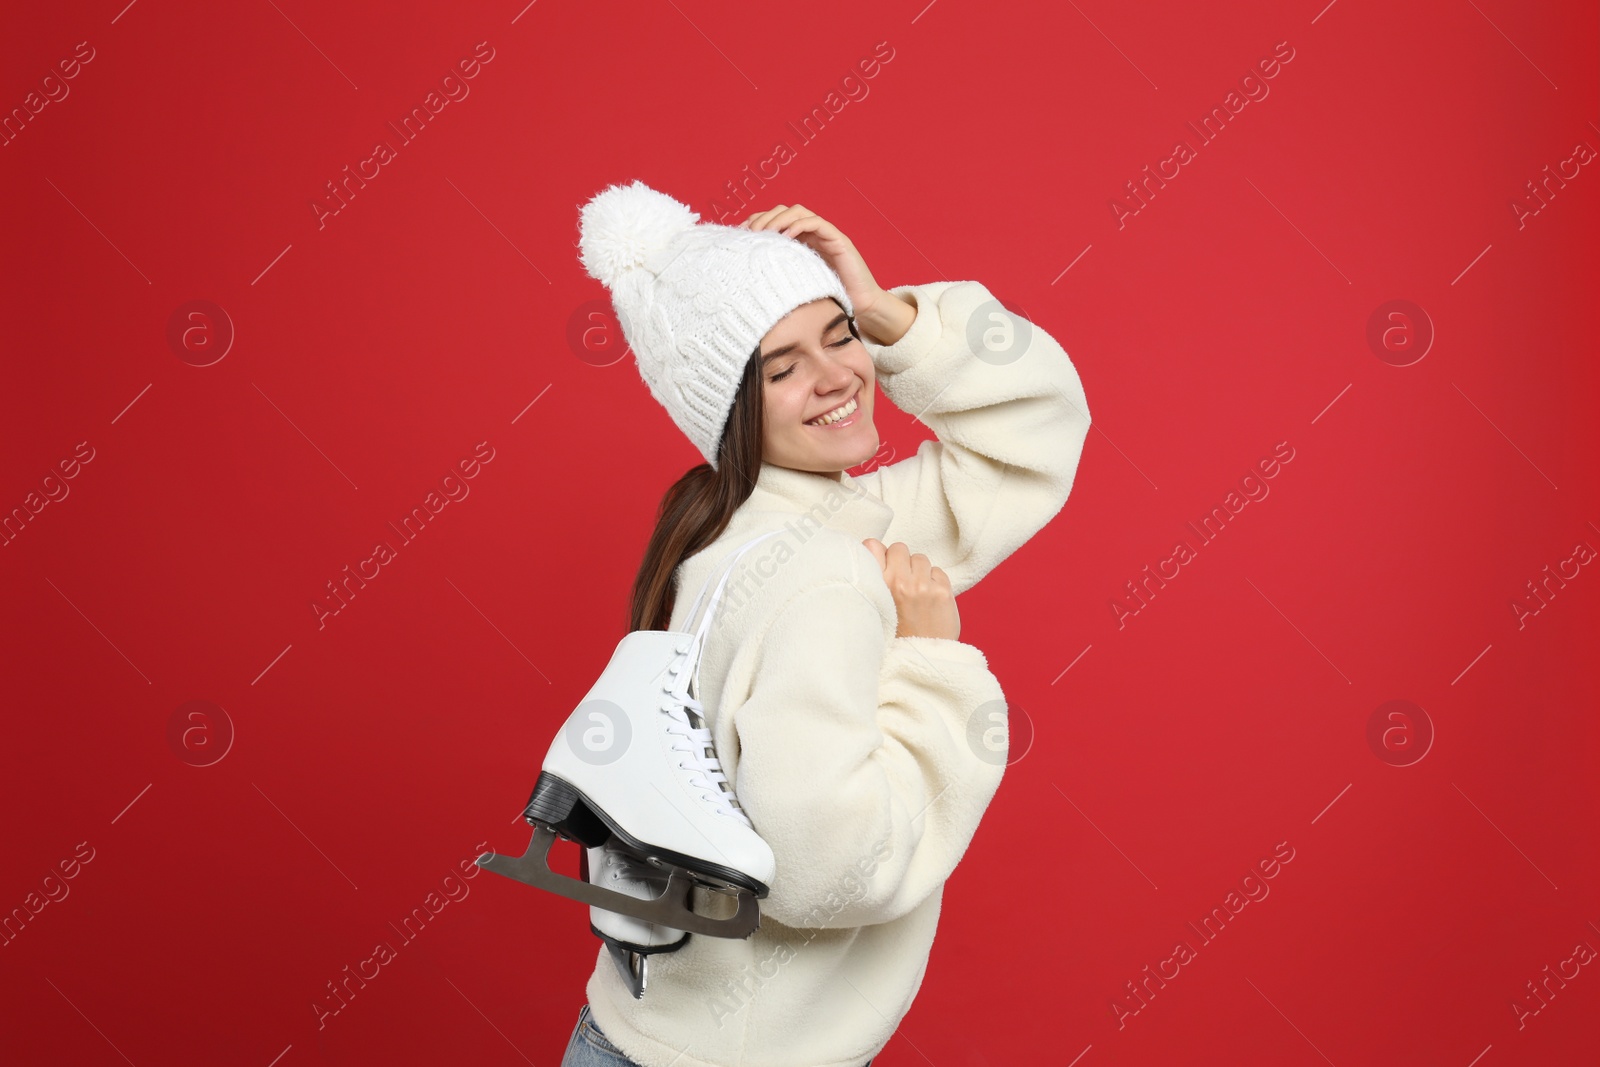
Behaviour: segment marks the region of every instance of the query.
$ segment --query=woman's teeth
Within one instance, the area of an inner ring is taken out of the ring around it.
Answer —
[[[858,406],[856,397],[852,397],[846,404],[822,417],[806,423],[811,426],[826,426],[850,416],[856,411]]]

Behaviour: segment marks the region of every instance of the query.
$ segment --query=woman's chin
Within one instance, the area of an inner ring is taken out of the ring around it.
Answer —
[[[843,427],[836,431],[821,431],[822,441],[816,440],[820,433],[807,428],[805,437],[792,452],[796,462],[784,465],[820,472],[847,470],[871,460],[879,450],[880,442],[875,426],[870,421],[856,426]]]
[[[879,437],[875,428],[870,422],[858,429],[854,427],[849,439],[842,439],[828,450],[828,461],[835,469],[846,470],[867,462],[877,454],[880,444]]]

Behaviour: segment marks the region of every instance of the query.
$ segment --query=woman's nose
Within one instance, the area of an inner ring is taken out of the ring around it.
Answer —
[[[825,362],[823,371],[819,374],[818,391],[824,393],[832,393],[848,387],[856,375],[854,369],[842,359],[836,358]]]

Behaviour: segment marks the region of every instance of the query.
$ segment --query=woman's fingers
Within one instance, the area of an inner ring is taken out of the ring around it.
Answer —
[[[788,236],[795,236],[799,233],[814,230],[825,224],[821,217],[803,206],[797,204],[789,207],[781,214],[770,220],[769,226]]]
[[[800,218],[783,225],[779,231],[782,235],[792,238],[796,238],[805,233],[817,233],[822,236],[826,236],[824,229],[829,225],[819,216],[812,215]]]
[[[894,600],[898,619],[896,635],[959,638],[959,614],[948,576],[943,569],[933,566],[927,554],[912,553],[903,541],[885,546],[879,539],[867,538],[862,541],[882,566],[884,580]]]
[[[904,542],[895,542],[887,546],[877,538],[866,538],[861,542],[872,554],[885,573],[885,579],[891,580],[903,577],[945,588],[950,588],[950,581],[946,572],[941,568],[932,565],[929,557],[922,553],[912,553]]]
[[[802,205],[779,205],[766,211],[754,213],[740,225],[744,228],[755,230],[774,229],[784,233],[794,224],[802,220],[813,219],[820,221],[819,217]]]
[[[902,541],[886,545],[877,538],[866,538],[862,542],[873,555],[884,572],[884,576],[887,581],[902,572],[910,573],[911,568],[908,548]]]
[[[772,218],[786,209],[786,205],[779,205],[770,209],[753,213],[741,225],[746,228],[756,230],[763,229]]]

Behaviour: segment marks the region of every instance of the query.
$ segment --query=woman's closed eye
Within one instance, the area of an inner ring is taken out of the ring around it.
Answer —
[[[796,365],[790,365],[792,366],[779,374],[775,375],[767,380],[773,382],[777,382],[789,376],[794,370]],[[856,339],[852,336],[848,336],[838,341],[833,343],[827,347],[836,348],[847,344]]]

